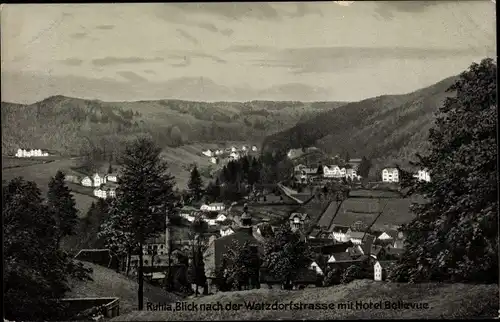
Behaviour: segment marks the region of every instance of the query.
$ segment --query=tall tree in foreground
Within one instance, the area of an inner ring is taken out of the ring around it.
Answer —
[[[195,165],[191,171],[190,176],[190,178],[188,184],[188,188],[192,197],[193,197],[195,201],[199,201],[201,198],[203,194],[203,184],[201,176],[196,166]]]
[[[294,232],[290,229],[289,225],[284,224],[274,232],[274,236],[272,238],[268,239],[265,245],[264,254],[269,272],[274,278],[282,280],[284,286],[288,288],[297,277],[301,270],[307,267],[310,263],[312,255],[307,243],[303,239],[298,231]]]
[[[123,234],[130,234],[133,241],[138,247],[139,259],[138,280],[139,284],[138,293],[138,309],[143,310],[143,289],[144,285],[143,268],[143,247],[147,239],[157,237],[159,233],[165,229],[165,217],[172,213],[176,202],[175,196],[173,191],[174,179],[169,173],[167,163],[160,157],[161,149],[155,145],[151,139],[142,137],[128,144],[120,159],[122,166],[114,209],[115,215]]]
[[[57,246],[59,247],[62,238],[69,236],[74,234],[78,221],[76,205],[70,190],[65,183],[65,174],[59,170],[54,177],[50,181],[48,186],[47,203],[49,208],[54,214],[59,234],[56,239]]]
[[[418,156],[417,166],[429,169],[431,182],[413,182],[410,186],[410,193],[418,193],[427,198],[426,203],[413,205],[413,210],[418,216],[402,229],[407,232],[406,251],[400,263],[393,272],[394,280],[416,282],[432,280],[474,282],[498,282],[498,262],[497,161],[496,126],[497,119],[496,64],[492,59],[485,59],[479,64],[474,63],[460,77],[449,90],[456,92],[456,97],[448,98],[440,109],[434,127],[430,132],[429,140],[431,145],[430,152],[425,156]]]

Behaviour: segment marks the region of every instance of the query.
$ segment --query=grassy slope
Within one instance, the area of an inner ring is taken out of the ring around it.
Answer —
[[[365,303],[383,301],[401,301],[419,303],[428,303],[430,309],[422,310],[401,309],[397,310],[358,310],[352,309],[344,310],[340,309],[332,310],[286,310],[280,311],[248,310],[244,307],[237,311],[185,312],[137,311],[112,319],[117,321],[121,321],[216,320],[268,320],[287,319],[300,320],[304,319],[325,320],[333,319],[410,318],[458,318],[489,317],[498,315],[498,285],[433,284],[403,284],[375,282],[370,280],[358,280],[348,284],[325,288],[311,288],[299,291],[288,291],[263,289],[248,291],[222,293],[194,300],[195,303],[214,303],[219,302],[223,305],[230,303],[259,302],[272,303],[276,301],[280,303],[298,302],[309,303],[333,303],[337,305],[341,303],[360,301]]]
[[[282,132],[269,136],[264,143],[264,149],[282,149],[299,148],[303,146],[315,146],[331,154],[342,154],[345,148],[352,157],[366,156],[375,159],[374,173],[387,163],[398,161],[404,165],[409,160],[413,159],[414,153],[418,151],[425,151],[428,132],[433,123],[435,113],[444,100],[450,93],[445,92],[456,78],[451,77],[431,86],[409,94],[393,96],[382,96],[344,105],[336,109],[324,112],[304,122],[300,122],[295,126]]]
[[[134,281],[114,271],[104,267],[90,263],[84,262],[85,266],[93,269],[92,277],[94,281],[83,282],[74,280],[70,281],[71,291],[65,295],[67,298],[88,297],[116,297],[120,298],[120,313],[127,313],[137,308],[137,283]],[[181,299],[178,296],[164,291],[160,288],[145,283],[144,292],[144,302],[152,301],[153,302],[173,302]]]
[[[128,102],[106,102],[73,98],[61,96],[54,96],[30,105],[11,104],[2,102],[1,114],[2,118],[2,154],[12,153],[20,147],[34,147],[54,150],[64,154],[80,154],[82,149],[91,146],[100,146],[109,152],[120,148],[122,140],[141,133],[148,133],[163,146],[172,145],[171,130],[175,125],[180,129],[184,142],[211,142],[223,140],[241,140],[261,138],[269,134],[294,125],[297,121],[309,118],[319,112],[340,106],[345,103],[331,102],[323,103],[277,102],[254,101],[243,103],[220,102],[212,103],[171,100]]]
[[[70,169],[72,167],[76,165],[78,161],[75,159],[61,158],[58,160],[53,162],[42,164],[39,163],[27,166],[15,168],[2,169],[2,181],[7,182],[16,177],[20,176],[24,177],[25,180],[34,181],[40,189],[44,197],[48,190],[48,185],[50,178],[54,176],[59,169],[67,173]],[[73,195],[75,199],[77,208],[79,211],[79,216],[81,217],[85,216],[89,207],[92,202],[97,200],[96,198],[91,196],[73,191]]]

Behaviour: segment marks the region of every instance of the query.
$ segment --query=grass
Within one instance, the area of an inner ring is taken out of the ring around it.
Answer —
[[[175,320],[179,321],[200,320],[268,320],[287,319],[300,320],[363,319],[382,318],[389,319],[400,318],[404,319],[415,318],[475,318],[496,316],[498,312],[498,285],[437,284],[406,284],[375,282],[371,280],[357,280],[349,284],[325,288],[308,288],[297,291],[272,290],[266,289],[221,293],[193,300],[192,303],[220,303],[225,307],[228,303],[235,304],[243,304],[239,310],[228,310],[199,312],[191,311],[164,312],[160,311],[135,311],[129,314],[116,317],[113,321],[160,321]],[[245,302],[270,303],[291,303],[314,303],[331,304],[335,309],[317,310],[306,309],[298,310],[250,310],[245,308]],[[358,301],[365,303],[375,303],[389,301],[396,302],[401,301],[412,303],[427,303],[429,309],[356,309],[354,305]],[[353,302],[353,309],[340,308],[339,303],[349,303]]]
[[[52,161],[52,160],[43,157],[35,158],[21,158],[5,156],[2,156],[2,169],[6,169],[13,168],[29,166],[33,165],[46,163]]]
[[[92,277],[93,281],[84,282],[72,280],[70,283],[71,291],[66,294],[66,298],[89,297],[118,297],[120,300],[120,310],[121,314],[131,312],[137,308],[137,291],[138,287],[135,281],[113,270],[87,262],[83,262],[85,266],[93,269]],[[167,292],[158,287],[144,283],[144,302],[152,301],[155,302],[166,302],[168,303],[180,300],[179,296]]]
[[[333,222],[335,224],[345,226],[349,226],[358,221],[362,221],[367,224],[371,224],[376,217],[379,211],[383,210],[383,214],[378,219],[372,228],[377,229],[388,228],[392,226],[398,226],[407,223],[413,219],[414,215],[409,208],[412,202],[417,202],[421,199],[417,197],[409,198],[383,198],[379,200],[370,198],[352,198],[345,200]],[[333,202],[324,214],[321,220],[321,225],[327,225],[333,217],[337,206],[337,202]]]
[[[61,158],[60,159],[49,163],[39,163],[16,168],[2,169],[2,181],[3,179],[6,183],[16,177],[20,176],[27,180],[35,182],[41,191],[43,196],[45,196],[48,190],[48,185],[50,178],[54,176],[58,170],[68,171],[79,162],[77,159]],[[73,194],[80,217],[86,216],[87,211],[92,202],[96,201],[98,199],[88,195],[73,191]]]

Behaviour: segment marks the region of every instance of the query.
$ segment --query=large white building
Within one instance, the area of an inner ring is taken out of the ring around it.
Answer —
[[[26,157],[45,157],[50,155],[46,152],[44,152],[40,149],[33,149],[29,150],[23,149],[18,149],[16,154],[14,155],[19,158]]]
[[[427,169],[420,169],[422,170],[418,170],[418,172],[413,176],[416,178],[420,181],[423,181],[430,182],[430,174]]]
[[[382,170],[382,181],[385,182],[399,182],[399,172],[397,168],[386,168]]]
[[[200,208],[201,211],[221,211],[225,210],[225,207],[223,203],[214,203],[210,204],[203,204]]]

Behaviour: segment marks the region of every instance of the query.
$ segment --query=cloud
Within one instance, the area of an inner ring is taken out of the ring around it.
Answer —
[[[198,45],[199,43],[199,41],[194,37],[185,31],[181,29],[177,29],[177,31],[180,35],[194,44]]]
[[[106,57],[104,58],[96,59],[92,60],[92,64],[96,66],[105,66],[123,64],[127,64],[148,63],[161,62],[165,59],[160,57],[153,58],[131,57]]]
[[[230,36],[235,32],[231,29],[227,28],[227,29],[220,30],[220,33],[225,36]]]
[[[171,7],[175,7],[187,13],[201,13],[215,15],[223,18],[236,20],[241,18],[270,19],[279,18],[279,12],[271,4],[262,2],[257,2],[253,3],[172,3],[166,4],[166,11]]]
[[[223,50],[224,52],[239,53],[269,53],[275,51],[276,51],[276,49],[271,47],[266,46],[252,45],[233,45]]]
[[[287,68],[292,70],[296,74],[319,73],[329,73],[352,68],[361,68],[364,66],[377,64],[385,60],[398,59],[415,59],[419,60],[432,59],[436,59],[461,56],[475,56],[484,54],[484,49],[474,48],[457,49],[445,48],[427,48],[391,47],[317,47],[313,48],[292,48],[283,50],[276,54],[272,55],[268,55],[268,59],[251,60],[252,65],[257,66],[281,68]]]
[[[206,58],[210,59],[215,62],[220,64],[224,64],[228,62],[226,60],[221,58],[214,55],[198,52],[197,53],[193,53],[192,52],[191,57],[204,58]]]
[[[80,39],[84,38],[88,36],[88,33],[84,32],[76,32],[78,33],[74,33],[70,35],[70,37],[76,39]]]
[[[78,66],[82,64],[83,62],[83,60],[76,58],[69,58],[67,59],[59,61],[66,65],[71,66]]]
[[[143,82],[147,81],[147,79],[133,72],[129,71],[121,71],[117,72],[117,74],[126,79],[132,82]]]
[[[95,27],[96,29],[105,30],[110,30],[115,28],[115,26],[113,25],[99,25]]]
[[[180,62],[172,63],[171,66],[176,67],[185,67],[191,65],[193,58],[202,58],[209,59],[218,64],[224,64],[228,62],[226,60],[214,55],[209,54],[199,51],[175,51],[167,55],[169,59],[177,61],[182,61]]]
[[[171,63],[170,65],[173,67],[186,67],[191,65],[191,59],[189,56],[173,55],[169,55],[169,58],[175,60],[179,60],[182,62],[178,63]]]
[[[433,6],[437,6],[450,3],[456,3],[459,1],[447,0],[442,0],[438,1],[379,1],[373,2],[377,5],[375,12],[379,17],[389,20],[393,18],[395,14],[399,12],[414,13],[420,13],[425,11],[429,8]]]

